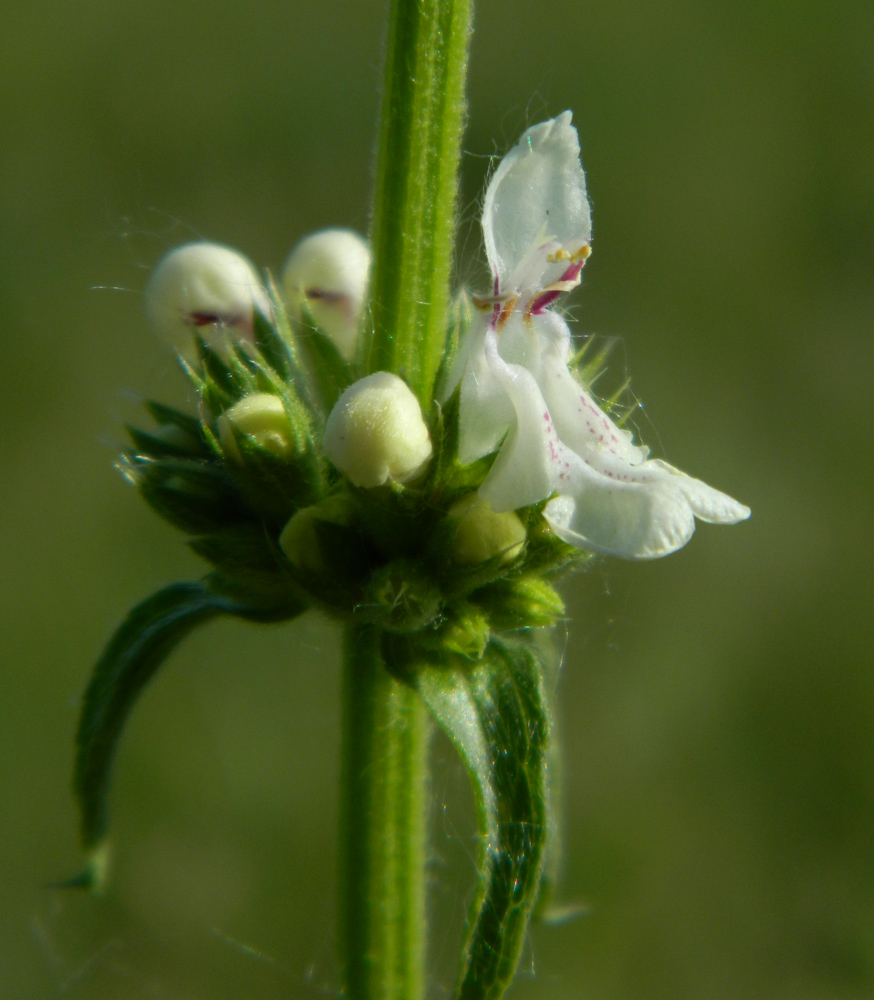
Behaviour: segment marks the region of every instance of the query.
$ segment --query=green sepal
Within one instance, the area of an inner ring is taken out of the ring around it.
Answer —
[[[203,459],[209,457],[209,450],[203,438],[192,438],[174,427],[168,428],[158,434],[146,432],[127,424],[125,428],[137,452],[152,458],[190,458]]]
[[[287,560],[263,524],[251,523],[224,528],[211,534],[191,538],[188,543],[194,552],[212,564],[217,572],[209,577],[211,589],[270,616],[291,617],[309,603],[302,588],[289,572]]]
[[[458,388],[442,404],[435,402],[431,425],[435,455],[424,487],[435,494],[435,499],[447,505],[462,496],[478,489],[487,476],[496,457],[497,451],[467,465],[461,465],[458,460],[460,392]]]
[[[229,457],[224,464],[225,473],[253,513],[279,531],[296,510],[314,504],[321,496],[324,488],[323,465],[317,453],[306,443],[294,457],[282,458],[259,446],[253,438],[234,430],[234,436],[243,461],[239,464]]]
[[[507,577],[499,580],[471,594],[469,600],[483,610],[496,633],[504,633],[533,628],[540,628],[555,625],[565,614],[565,604],[561,597],[548,581],[534,575]]]
[[[441,514],[431,501],[423,488],[407,487],[394,482],[386,485],[370,489],[350,487],[349,492],[355,501],[362,529],[386,558],[399,557],[419,558],[422,554],[423,540],[429,540],[440,522]]]
[[[264,611],[230,599],[215,590],[210,580],[175,584],[161,590],[132,609],[114,634],[95,667],[83,700],[77,733],[74,790],[81,813],[81,834],[83,846],[96,857],[107,832],[109,786],[114,755],[126,721],[139,696],[176,645],[196,627],[220,615],[232,615],[257,618]]]
[[[271,295],[273,314],[277,321],[272,322],[258,310],[254,310],[253,325],[253,334],[254,344],[269,366],[285,381],[295,374],[295,361],[291,339],[283,337],[281,330],[289,330],[282,303],[271,279],[268,286]]]
[[[418,633],[439,620],[442,604],[442,594],[432,577],[421,567],[418,561],[400,558],[393,560],[372,572],[360,605],[353,610],[357,621],[367,621],[382,626],[387,632],[408,633]]]
[[[533,507],[523,509],[516,512],[520,517],[525,517],[528,529],[524,563],[526,573],[534,574],[543,573],[553,575],[572,567],[580,567],[594,559],[594,555],[571,546],[558,537],[551,529],[543,517],[542,512],[548,501],[543,501]]]
[[[356,526],[342,524],[316,518],[313,527],[319,548],[326,566],[330,567],[331,576],[343,586],[356,588],[359,592],[365,583],[373,565],[373,554]]]
[[[196,343],[198,362],[196,368],[183,359],[181,362],[190,379],[197,389],[205,406],[215,415],[229,408],[246,394],[246,385],[242,384],[229,365],[219,353],[211,348],[202,338],[198,337]]]
[[[475,313],[474,306],[470,295],[466,289],[462,289],[452,302],[443,353],[434,383],[434,392],[435,400],[442,398],[445,384],[453,373],[460,345],[466,337]]]
[[[209,446],[203,433],[200,421],[196,418],[154,401],[147,401],[145,407],[159,427],[157,432],[145,432],[128,424],[126,429],[137,450],[151,457],[172,457],[207,458],[210,454]]]
[[[120,457],[117,466],[122,475],[137,487],[144,498],[155,511],[175,526],[190,534],[202,534],[211,532],[229,524],[238,523],[252,517],[242,497],[226,473],[217,463],[204,460],[168,457],[158,458],[127,451]]]
[[[596,384],[609,369],[608,362],[618,343],[618,338],[602,338],[588,337],[570,360],[570,367],[587,391],[591,392]],[[641,405],[630,392],[630,379],[627,378],[606,395],[598,395],[598,404],[621,428]]]
[[[156,401],[149,400],[143,405],[159,427],[173,426],[195,438],[201,438],[200,422],[198,418]]]
[[[325,419],[341,394],[355,379],[352,367],[341,355],[331,338],[320,329],[304,302],[302,306],[302,318],[296,325],[295,337],[301,352],[306,358],[310,380]]]
[[[416,689],[457,750],[467,770],[476,798],[480,844],[478,887],[471,908],[457,1000],[499,1000],[514,975],[538,896],[551,826],[549,814],[547,777],[551,723],[539,656],[529,645],[492,640],[479,664],[461,663],[398,662],[398,644],[387,650],[386,664]]]

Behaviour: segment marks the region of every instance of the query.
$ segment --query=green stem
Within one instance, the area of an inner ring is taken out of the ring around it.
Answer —
[[[427,413],[430,408],[435,378],[444,350],[453,258],[458,165],[465,114],[464,95],[472,0],[392,0],[387,48],[372,232],[374,263],[371,310],[373,335],[367,371],[387,370],[404,375]]]
[[[340,849],[341,865],[340,941],[345,977],[345,996],[352,1000],[418,1000],[424,995],[427,730],[425,709],[417,693],[388,675],[379,652],[380,631],[372,627],[349,625],[346,632],[343,707],[343,740]]]

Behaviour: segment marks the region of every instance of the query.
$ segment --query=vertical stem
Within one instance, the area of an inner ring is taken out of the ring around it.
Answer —
[[[344,655],[343,730],[340,851],[341,864],[340,940],[345,979],[345,996],[352,1000],[419,1000],[424,994],[427,719],[419,695],[387,674],[379,650],[379,631],[371,626],[347,626]]]
[[[430,407],[435,377],[444,348],[453,257],[458,165],[465,114],[464,94],[472,0],[391,0],[372,230],[374,265],[371,294],[373,333],[367,371],[386,370],[404,375],[427,413]]]

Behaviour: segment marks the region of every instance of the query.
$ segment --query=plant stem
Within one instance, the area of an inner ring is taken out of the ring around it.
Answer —
[[[427,414],[430,410],[435,378],[444,350],[453,258],[458,165],[465,114],[464,95],[472,0],[391,0],[372,230],[374,265],[371,294],[373,335],[367,371],[387,370],[405,376]]]
[[[341,862],[340,940],[345,977],[345,996],[352,1000],[421,1000],[424,985],[427,740],[428,722],[424,706],[415,691],[388,675],[379,652],[379,631],[371,626],[349,625],[345,636],[340,850]]]

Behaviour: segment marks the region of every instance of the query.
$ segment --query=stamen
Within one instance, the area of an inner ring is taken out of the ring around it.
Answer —
[[[557,299],[561,294],[571,291],[580,284],[581,280],[580,274],[584,263],[580,262],[570,266],[561,279],[548,285],[529,302],[524,314],[524,322],[530,323],[532,315],[537,315],[541,313]]]
[[[509,319],[520,297],[518,293],[489,296],[472,295],[475,307],[479,310],[485,312],[493,312],[493,318],[492,325],[499,333]]]
[[[562,247],[554,252],[547,255],[547,260],[551,263],[556,263],[560,261],[571,260],[572,258],[569,252],[563,247]]]
[[[506,299],[493,320],[494,327],[499,334],[509,319],[520,297],[517,293]]]

